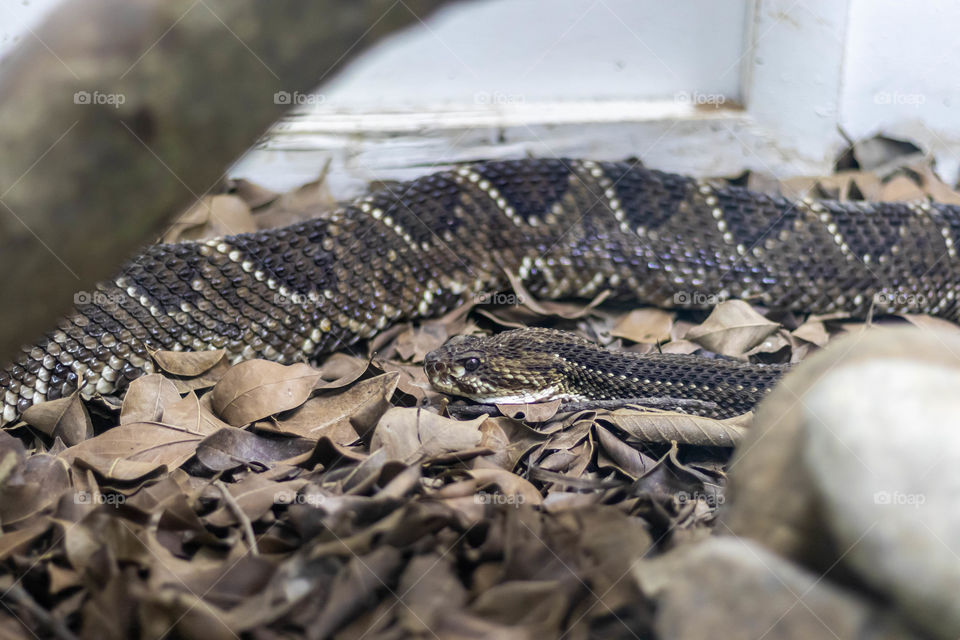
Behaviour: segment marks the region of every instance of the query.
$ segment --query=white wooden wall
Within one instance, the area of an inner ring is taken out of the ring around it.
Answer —
[[[611,159],[638,156],[649,166],[698,175],[731,174],[748,167],[779,175],[826,172],[844,142],[843,133],[854,139],[880,132],[911,139],[935,155],[941,175],[953,183],[960,166],[960,37],[960,1],[943,0],[679,0],[475,0],[459,3],[376,47],[335,78],[319,77],[316,94],[288,96],[294,110],[234,166],[232,173],[284,190],[314,178],[328,159],[332,161],[331,183],[338,196],[350,196],[369,178],[405,178],[454,161],[530,155],[561,155]],[[59,0],[1,0],[0,5],[0,55],[19,40],[33,37],[31,30]]]

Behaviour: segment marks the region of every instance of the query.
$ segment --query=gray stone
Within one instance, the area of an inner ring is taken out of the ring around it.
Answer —
[[[676,548],[660,557],[643,561],[635,567],[634,574],[644,594],[655,602],[657,637],[675,640],[700,640],[704,638],[762,638],[766,640],[809,640],[818,638],[870,640],[917,638],[861,597],[833,585],[749,540],[723,536]]]
[[[895,605],[892,610],[934,637],[954,640],[960,636],[960,334],[913,329],[875,330],[839,339],[791,372],[759,407],[752,431],[737,449],[729,469],[729,488],[719,530],[752,538],[777,553],[802,564],[819,575],[830,570],[857,580]]]

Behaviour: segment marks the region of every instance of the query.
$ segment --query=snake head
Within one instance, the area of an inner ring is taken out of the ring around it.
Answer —
[[[560,396],[557,358],[537,344],[538,331],[529,329],[504,332],[493,336],[457,336],[438,349],[426,354],[424,368],[433,387],[443,393],[465,397],[481,403],[530,403],[546,401]]]

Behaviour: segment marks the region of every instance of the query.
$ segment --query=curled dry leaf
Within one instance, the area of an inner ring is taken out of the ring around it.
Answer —
[[[182,427],[190,431],[210,433],[222,428],[231,427],[215,416],[209,406],[210,402],[210,394],[206,395],[202,398],[198,398],[195,393],[191,391],[181,399],[167,407],[163,414],[162,421],[166,424]]]
[[[674,441],[681,444],[722,447],[735,447],[746,433],[752,418],[752,413],[721,420],[673,412],[625,408],[598,415],[597,422],[614,425],[640,441],[664,443]]]
[[[211,434],[198,445],[196,453],[198,460],[213,471],[223,471],[245,465],[267,466],[271,462],[291,459],[312,452],[316,443],[303,438],[265,437],[244,430],[228,427]]]
[[[456,421],[421,409],[395,407],[387,411],[378,424],[374,433],[370,447],[371,453],[381,449],[385,450],[389,459],[402,461],[409,464],[438,455],[471,449],[478,446],[482,438],[480,426],[487,417],[482,416],[470,421]]]
[[[168,243],[186,240],[195,240],[257,231],[257,227],[248,205],[239,197],[232,195],[214,195],[203,198],[178,218],[163,237],[162,241]]]
[[[306,364],[283,365],[265,360],[250,360],[238,364],[231,368],[216,385],[211,393],[213,408],[218,415],[233,426],[241,426],[299,406],[306,401],[320,377],[320,372]]]
[[[501,414],[508,417],[519,420],[523,420],[530,423],[542,423],[548,421],[557,413],[562,402],[561,398],[557,398],[547,402],[516,404],[500,404],[496,405]]]
[[[230,192],[242,200],[252,209],[256,209],[271,203],[281,196],[280,194],[268,188],[256,183],[243,178],[231,179],[231,185]]]
[[[705,321],[687,332],[685,338],[703,346],[712,352],[733,356],[743,356],[746,352],[760,344],[768,336],[778,329],[779,324],[768,320],[758,313],[748,303],[738,300],[728,300],[717,305]]]
[[[793,336],[799,339],[821,347],[825,347],[829,339],[829,334],[823,322],[809,319],[792,332]],[[948,324],[955,326],[951,323]]]
[[[538,300],[528,292],[519,278],[508,270],[504,271],[516,295],[519,304],[539,315],[546,316],[555,316],[566,319],[576,319],[584,316],[606,299],[610,294],[610,290],[603,290],[595,298],[585,305],[542,300]]]
[[[478,481],[478,485],[481,489],[495,484],[505,496],[511,496],[515,500],[510,504],[529,504],[533,505],[540,504],[543,498],[538,489],[527,480],[511,472],[487,463],[482,457],[474,462],[474,468],[468,472],[471,477]]]
[[[210,433],[203,424],[198,431],[155,422],[143,422],[118,426],[92,438],[71,447],[60,453],[60,457],[70,463],[80,462],[108,478],[124,481],[130,481],[142,478],[163,468],[170,469],[181,465],[194,454],[199,443]]]
[[[409,328],[397,337],[395,344],[397,352],[401,359],[414,362],[422,362],[426,354],[442,346],[449,336],[445,327],[437,322],[423,324],[416,328]]]
[[[333,353],[317,371],[320,377],[314,388],[318,390],[323,389],[336,389],[344,387],[354,382],[364,374],[369,367],[369,361],[357,357],[339,353]]]
[[[296,493],[308,482],[303,477],[286,482],[278,482],[267,477],[263,474],[250,474],[239,482],[226,484],[226,488],[233,498],[236,504],[248,519],[253,522],[258,520],[277,503],[292,503],[296,498]],[[219,508],[204,517],[204,521],[214,526],[225,527],[238,523],[238,516],[229,505],[222,504]]]
[[[673,314],[660,309],[650,308],[634,309],[616,323],[610,332],[611,336],[624,338],[639,343],[660,343],[670,340],[673,321]]]
[[[133,380],[125,394],[121,410],[120,425],[138,422],[154,422],[161,420],[165,408],[180,401],[180,395],[176,387],[170,380],[159,374],[150,374]]]
[[[595,430],[599,445],[608,457],[621,471],[635,479],[643,475],[648,469],[652,467],[655,461],[634,447],[630,446],[607,429],[597,424]]]
[[[53,508],[62,494],[70,489],[70,477],[67,465],[55,455],[35,453],[16,467],[0,488],[0,519],[6,531],[14,524],[25,521],[36,514]]]
[[[318,396],[310,399],[290,415],[277,422],[276,428],[282,432],[316,440],[325,436],[339,444],[345,445],[355,442],[361,434],[356,431],[351,420],[361,416],[373,426],[390,407],[389,400],[397,386],[399,373],[388,373],[356,383],[349,389],[333,395]]]
[[[64,443],[71,446],[93,436],[93,430],[90,418],[77,391],[69,396],[51,401],[33,405],[26,410],[23,415],[23,420],[35,428],[53,438],[61,438]]]
[[[162,370],[173,375],[187,377],[193,377],[198,376],[210,370],[224,358],[225,352],[224,349],[205,351],[170,351],[158,350],[151,353],[151,357]]]
[[[753,348],[748,350],[744,355],[751,356],[758,354],[766,354],[775,353],[793,345],[790,337],[790,333],[783,329],[779,329],[765,338]]]

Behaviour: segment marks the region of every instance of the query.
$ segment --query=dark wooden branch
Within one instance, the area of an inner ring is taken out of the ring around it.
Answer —
[[[21,345],[33,341],[70,307],[75,292],[91,289],[93,282],[112,276],[127,257],[163,230],[165,223],[218,182],[225,169],[290,106],[275,98],[276,92],[307,92],[377,39],[426,15],[443,0],[356,0],[348,3],[331,0],[71,0],[62,6],[0,66],[0,361],[7,361]]]

